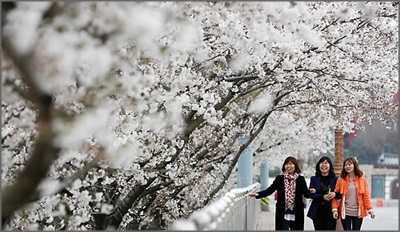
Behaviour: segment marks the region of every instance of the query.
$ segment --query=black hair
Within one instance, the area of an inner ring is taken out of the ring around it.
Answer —
[[[329,167],[329,172],[328,176],[332,177],[335,176],[333,163],[332,162],[330,158],[326,156],[324,156],[320,158],[316,165],[316,170],[315,174],[316,176],[320,176],[322,175],[319,167],[321,162],[327,161],[329,163],[330,169]]]

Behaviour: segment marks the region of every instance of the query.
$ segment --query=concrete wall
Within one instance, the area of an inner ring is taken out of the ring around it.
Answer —
[[[384,199],[390,199],[391,197],[391,192],[390,194],[391,188],[391,183],[398,178],[398,169],[377,168],[373,168],[373,165],[360,165],[361,170],[363,171],[365,176],[368,180],[369,187],[371,194],[372,192],[372,183],[371,183],[373,174],[374,175],[381,175],[385,176]]]

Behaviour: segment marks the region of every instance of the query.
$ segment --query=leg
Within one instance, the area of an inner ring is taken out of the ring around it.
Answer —
[[[330,207],[329,208],[325,207],[320,207],[318,210],[316,215],[313,221],[314,228],[316,231],[323,230],[336,230],[336,219],[334,219],[332,215],[332,211]]]
[[[337,220],[332,217],[332,218],[327,219],[326,221],[325,228],[323,229],[328,230],[334,230],[332,231],[336,230],[336,228]]]
[[[358,232],[361,228],[362,222],[363,222],[363,218],[354,217],[353,220],[353,226],[352,230],[358,230]]]
[[[281,230],[289,230],[289,221],[288,221],[284,219],[282,225],[281,226]]]
[[[289,221],[289,226],[290,230],[303,230],[305,229],[298,228],[298,227],[295,222],[296,221]]]
[[[322,214],[316,214],[318,215],[314,218],[313,222],[314,228],[316,231],[319,230],[324,230],[324,220],[325,222],[324,218],[321,217]]]
[[[342,224],[343,228],[343,230],[351,230],[351,220],[350,216],[346,215],[345,218],[346,219],[341,219]]]
[[[313,220],[314,230],[318,231],[319,230],[323,230],[323,228],[320,220],[315,219]]]

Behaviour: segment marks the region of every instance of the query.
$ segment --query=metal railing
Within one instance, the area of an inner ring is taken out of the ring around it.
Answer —
[[[261,210],[259,201],[252,197],[247,197],[248,193],[259,191],[260,185],[258,182],[247,187],[232,189],[222,197],[198,211],[193,212],[187,219],[181,219],[176,221],[170,226],[170,230],[237,230],[241,231],[246,230],[256,230],[258,216]]]

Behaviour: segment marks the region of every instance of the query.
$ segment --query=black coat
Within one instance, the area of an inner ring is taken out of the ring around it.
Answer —
[[[275,230],[281,230],[281,226],[283,223],[285,211],[285,203],[284,180],[284,175],[278,175],[270,186],[266,189],[262,191],[258,192],[257,200],[259,198],[266,197],[272,194],[277,190],[278,198],[276,204],[275,211],[276,209],[275,218]],[[304,209],[303,194],[306,198],[310,198],[310,193],[305,180],[304,176],[299,176],[296,180],[296,189],[294,206],[295,222],[294,228],[290,228],[293,230],[304,230]]]
[[[323,195],[321,187],[321,176],[312,176],[310,179],[310,188],[314,188],[316,189],[316,193],[309,195],[313,199],[308,211],[307,216],[313,220],[315,219],[319,209],[323,201]],[[329,184],[332,192],[333,191],[334,191],[336,183],[338,178],[337,176],[334,176],[329,178]],[[339,193],[339,197],[335,197],[340,199],[340,195]],[[331,206],[330,203],[329,201],[329,205]]]

